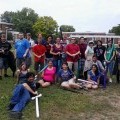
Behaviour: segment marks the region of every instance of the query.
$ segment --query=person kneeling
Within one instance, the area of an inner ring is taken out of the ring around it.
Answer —
[[[13,94],[11,98],[10,103],[8,107],[8,110],[11,110],[10,115],[10,117],[15,118],[21,118],[22,116],[22,111],[25,107],[27,103],[32,99],[30,98],[37,95],[36,89],[39,87],[39,84],[36,83],[35,85],[34,80],[34,75],[35,77],[34,73],[30,72],[28,72],[26,76],[26,81],[22,84],[18,84],[15,88],[13,92]]]
[[[100,79],[101,75],[96,64],[93,64],[91,69],[88,73],[88,82],[90,82],[86,84],[87,89],[88,88],[97,89],[100,82]]]
[[[73,88],[79,89],[80,87],[79,83],[75,83],[76,77],[77,76],[74,76],[73,72],[69,69],[68,65],[65,61],[62,65],[62,69],[60,71],[59,69],[58,76],[58,77],[61,81],[61,87],[66,88],[68,89]]]

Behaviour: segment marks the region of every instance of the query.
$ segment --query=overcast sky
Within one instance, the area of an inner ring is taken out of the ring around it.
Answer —
[[[57,22],[59,26],[64,24],[65,25],[73,25],[76,30],[76,32],[84,32],[88,31],[97,32],[108,32],[108,30],[117,25],[120,24],[120,0],[0,0],[0,14],[1,14],[6,11],[15,11],[20,10],[24,7],[26,7],[31,8],[35,10],[35,12],[39,14],[39,16],[50,16],[54,18]]]

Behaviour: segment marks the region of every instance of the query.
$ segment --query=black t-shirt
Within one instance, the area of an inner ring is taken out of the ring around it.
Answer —
[[[36,84],[33,80],[33,82],[29,82],[27,79],[26,81],[23,82],[26,83],[27,83],[30,88],[34,91],[36,91]],[[34,95],[30,92],[29,92],[31,97]]]
[[[50,55],[51,45],[48,43],[45,44],[46,50],[46,54],[45,52],[46,58],[52,58],[53,56],[51,53]]]
[[[98,59],[98,61],[99,59],[102,63],[104,59],[105,61],[104,55],[106,48],[105,46],[98,47],[98,46],[94,48],[94,52]]]
[[[0,51],[3,50],[4,50],[4,53],[0,53],[0,57],[7,57],[8,55],[8,53],[10,50],[12,48],[10,43],[6,41],[5,42],[1,42],[0,40]]]

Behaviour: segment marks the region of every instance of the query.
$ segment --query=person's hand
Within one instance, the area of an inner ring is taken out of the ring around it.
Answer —
[[[25,59],[26,55],[26,54],[24,54],[23,56]]]
[[[60,55],[62,53],[58,52],[57,55]]]
[[[38,94],[37,91],[33,92],[34,97],[35,96],[39,95]]]
[[[41,57],[41,55],[37,57],[40,59]]]

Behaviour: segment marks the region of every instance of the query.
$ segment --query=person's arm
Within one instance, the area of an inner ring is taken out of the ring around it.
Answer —
[[[29,49],[26,49],[25,53],[24,53],[23,57],[26,57],[27,53],[28,55]]]
[[[24,57],[26,57],[27,53],[28,54],[30,46],[29,42],[26,40],[25,43],[27,49],[26,50],[23,56]]]
[[[88,50],[89,52],[89,47],[87,45],[87,49],[85,51],[85,58],[87,58]]]
[[[104,72],[105,69],[104,68],[101,62],[98,60],[98,62],[100,69]]]
[[[74,56],[71,54],[67,51],[66,50],[66,54],[72,57]]]
[[[78,52],[73,55],[75,56],[80,55],[80,51],[78,51]]]
[[[19,68],[16,72],[17,79],[17,83],[19,83],[19,79],[20,71]]]
[[[28,91],[34,95],[36,95],[36,92],[33,91],[27,83],[23,83],[23,85]]]
[[[41,75],[41,78],[45,77],[44,76],[44,70]]]
[[[33,55],[39,58],[41,57],[41,55],[39,56],[33,52]]]

